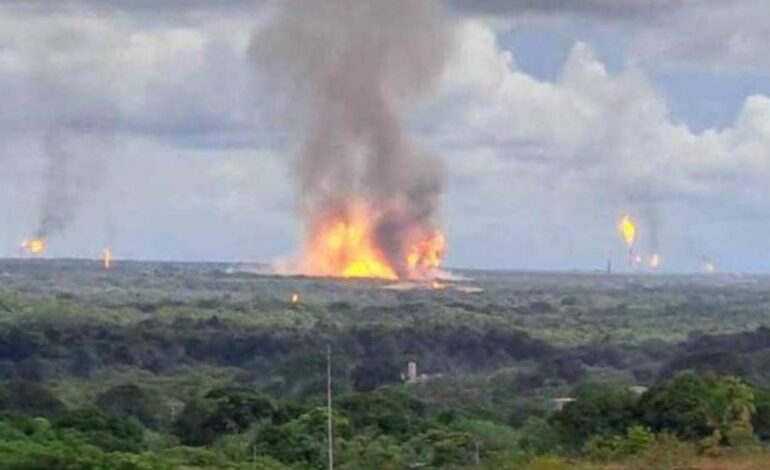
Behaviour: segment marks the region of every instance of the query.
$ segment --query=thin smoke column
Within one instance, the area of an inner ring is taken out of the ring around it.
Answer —
[[[304,220],[310,232],[327,218],[346,214],[352,201],[363,201],[373,214],[377,244],[399,274],[405,273],[404,261],[408,236],[415,231],[427,232],[433,230],[444,183],[444,171],[439,161],[421,148],[405,134],[403,121],[411,105],[429,95],[441,73],[451,45],[451,27],[438,2],[430,0],[279,0],[269,5],[269,19],[252,37],[250,51],[268,93],[279,98],[280,116],[299,145],[293,173],[299,185]]]
[[[98,154],[99,145],[105,137],[89,135],[89,129],[78,123],[57,123],[51,125],[45,132],[43,145],[47,165],[41,202],[38,227],[34,236],[44,239],[64,232],[75,220],[86,193],[96,187],[104,164]]]
[[[652,254],[659,253],[660,245],[659,235],[661,222],[661,216],[659,207],[654,203],[648,203],[645,213],[649,232],[649,248]]]
[[[77,184],[72,177],[72,164],[73,156],[63,143],[65,130],[59,126],[54,126],[46,132],[44,145],[48,164],[45,180],[43,197],[41,202],[39,227],[35,235],[41,238],[47,238],[51,235],[63,231],[75,216],[79,202],[76,188]]]

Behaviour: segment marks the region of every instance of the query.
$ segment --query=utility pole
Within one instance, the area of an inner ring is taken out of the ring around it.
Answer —
[[[328,451],[328,466],[329,470],[333,470],[334,466],[333,451],[332,416],[332,400],[331,377],[331,347],[329,343],[327,346],[327,429]]]

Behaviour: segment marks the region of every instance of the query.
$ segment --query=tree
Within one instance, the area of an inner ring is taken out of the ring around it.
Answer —
[[[24,381],[13,381],[0,386],[0,409],[2,410],[25,414],[33,416],[54,417],[65,410],[64,403],[43,386],[35,383]]]
[[[119,451],[130,452],[135,452],[143,449],[144,430],[140,423],[134,418],[109,415],[94,407],[65,412],[55,423],[56,428],[74,429],[86,436],[88,441],[109,452]]]
[[[553,422],[561,437],[562,442],[573,448],[579,448],[590,438],[595,435],[613,435],[622,433],[631,426],[637,423],[636,410],[636,396],[628,390],[596,385],[585,385],[578,389],[575,395],[576,400],[568,404],[553,417]]]
[[[343,470],[356,470],[364,468],[369,468],[381,470],[400,470],[408,467],[404,457],[402,449],[394,439],[385,435],[381,435],[374,437],[362,435],[358,435],[351,440],[343,442],[343,446],[339,459],[339,468]]]
[[[662,387],[652,389],[643,395],[639,403],[640,416],[647,425],[658,431],[668,430],[686,439],[701,440],[703,448],[712,448],[724,444],[739,445],[753,440],[753,421],[757,410],[755,402],[753,389],[739,379],[732,377],[719,378],[713,377],[704,378],[692,373],[683,373]]]
[[[117,385],[109,389],[97,397],[95,403],[98,408],[107,413],[120,416],[129,417],[134,417],[147,426],[152,428],[156,427],[162,415],[166,413],[166,408],[158,396],[141,387],[134,384]]]
[[[215,440],[217,436],[217,432],[206,425],[207,421],[213,413],[216,407],[215,403],[200,397],[195,397],[185,405],[179,417],[174,424],[174,431],[180,439],[183,444],[197,446],[209,444]]]
[[[376,432],[394,435],[404,435],[417,433],[415,426],[420,417],[424,412],[424,405],[402,393],[381,391],[381,392],[358,393],[341,398],[338,403],[339,408],[345,411],[349,417],[351,425],[359,431],[370,429]]]
[[[321,466],[325,462],[326,454],[326,426],[327,414],[324,408],[316,408],[282,425],[270,424],[264,426],[259,429],[254,443],[260,455],[266,455],[285,463],[303,463],[315,466]],[[350,429],[348,421],[345,417],[333,411],[332,415],[333,427],[337,444],[350,436]]]
[[[693,373],[682,373],[664,385],[650,389],[641,396],[638,405],[639,414],[642,422],[655,431],[670,431],[682,438],[696,440],[710,435],[712,431],[709,421],[709,411],[704,402],[705,398],[708,394],[708,385],[701,377]]]
[[[241,432],[249,428],[251,424],[257,421],[271,419],[276,411],[276,406],[272,400],[248,389],[236,388],[224,388],[211,391],[204,398],[214,402],[214,410],[204,424],[220,434]]]
[[[756,434],[760,439],[765,440],[770,439],[770,390],[765,388],[755,389],[755,408],[756,412],[751,422]]]

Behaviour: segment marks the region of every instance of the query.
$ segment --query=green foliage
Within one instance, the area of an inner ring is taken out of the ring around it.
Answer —
[[[359,393],[343,397],[338,403],[338,407],[350,416],[350,423],[354,428],[401,437],[414,434],[419,431],[421,419],[425,413],[425,408],[423,404],[403,393],[371,392],[369,393]]]
[[[647,448],[636,456],[631,461],[630,470],[680,470],[688,468],[695,459],[695,448],[692,444],[684,442],[669,434],[663,434],[655,435],[655,441],[654,445]]]
[[[322,465],[327,452],[327,414],[325,409],[317,408],[281,425],[270,424],[260,429],[258,433],[254,444],[260,453],[273,457],[280,461],[289,463],[306,462],[312,465]],[[336,437],[344,438],[350,435],[349,423],[345,417],[333,412],[332,417],[332,424]]]
[[[667,430],[687,439],[700,440],[702,448],[706,451],[712,451],[720,445],[743,445],[753,440],[753,423],[756,411],[753,389],[735,377],[702,377],[689,372],[678,376],[666,385],[652,389],[643,395],[639,403],[640,416],[644,423],[657,430]]]
[[[753,419],[752,424],[756,434],[761,440],[770,440],[770,389],[764,388],[756,388],[754,391],[756,412]]]
[[[94,404],[106,413],[120,416],[133,417],[139,420],[146,426],[155,428],[167,413],[166,405],[159,396],[140,386],[133,384],[126,384],[113,387],[99,395]]]
[[[409,450],[408,459],[416,464],[430,465],[442,468],[447,466],[467,464],[471,463],[475,449],[475,442],[469,434],[438,429],[432,429],[415,437],[406,444]]]
[[[474,419],[464,419],[453,422],[450,427],[454,430],[465,433],[471,436],[475,442],[479,444],[481,455],[485,457],[508,450],[517,448],[521,438],[521,433],[506,425],[486,420]]]
[[[54,424],[63,431],[72,430],[78,430],[87,441],[109,452],[117,451],[136,452],[143,449],[144,439],[144,430],[140,423],[134,418],[107,414],[96,408],[83,409],[65,412]]]
[[[64,410],[64,404],[45,387],[39,384],[25,381],[13,381],[0,385],[0,410],[7,412],[20,413],[34,416],[53,417]]]
[[[210,417],[216,412],[216,403],[201,397],[196,397],[187,403],[179,417],[174,424],[174,430],[176,434],[184,444],[193,446],[210,444],[216,439],[217,435],[213,428],[208,425]]]
[[[721,286],[714,282],[680,281],[674,288],[664,277],[636,278],[575,275],[483,274],[476,281],[486,291],[477,297],[456,291],[390,291],[377,282],[284,278],[225,272],[226,266],[126,263],[108,274],[80,262],[20,263],[0,260],[5,266],[0,301],[0,468],[110,468],[303,469],[324,467],[326,459],[326,411],[319,407],[325,388],[325,345],[334,346],[334,447],[338,469],[473,468],[478,454],[483,469],[607,469],[602,463],[584,461],[578,452],[626,470],[680,469],[692,463],[698,444],[703,452],[727,455],[770,438],[770,392],[723,374],[740,376],[754,384],[770,384],[770,328],[743,331],[767,323],[767,281]],[[579,380],[602,384],[577,388],[576,401],[550,418],[545,402],[568,393]],[[402,384],[400,376],[407,361],[415,360],[426,375],[418,383]],[[629,385],[659,384],[640,398],[626,391]],[[288,309],[288,293],[302,291],[302,309]],[[729,334],[687,336],[697,329]],[[685,369],[697,374],[675,375]]]
[[[247,389],[239,388],[225,388],[214,390],[205,395],[205,399],[214,402],[214,410],[204,424],[218,434],[238,433],[248,429],[254,422],[271,419],[277,410],[275,403],[270,399]]]
[[[407,461],[403,448],[397,440],[386,435],[374,437],[360,435],[342,443],[339,459],[339,468],[343,470],[356,470],[369,468],[387,470],[399,470],[405,468]]]
[[[545,419],[532,417],[520,431],[522,436],[519,441],[519,445],[525,452],[536,455],[542,455],[553,452],[559,449],[560,445],[560,439],[558,431]]]
[[[619,460],[620,459],[639,455],[656,445],[656,437],[652,432],[645,428],[638,426],[629,427],[624,435],[613,435],[609,436],[601,435],[597,435],[588,440],[583,449],[583,454],[590,459],[602,462]]]
[[[560,435],[561,441],[569,447],[576,449],[581,447],[588,439],[595,435],[606,436],[619,435],[636,422],[636,395],[624,388],[618,389],[611,387],[592,384],[587,384],[576,390],[575,401],[567,404],[562,411],[553,416],[553,423]]]

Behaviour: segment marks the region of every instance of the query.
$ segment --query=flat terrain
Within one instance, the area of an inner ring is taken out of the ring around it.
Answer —
[[[256,274],[269,271],[261,266],[209,263],[118,262],[114,269],[105,272],[97,261],[69,260],[0,260],[0,292],[6,305],[2,319],[11,320],[15,314],[38,315],[49,313],[38,308],[47,302],[58,302],[67,307],[77,307],[77,315],[120,313],[119,322],[135,322],[151,318],[169,320],[180,316],[229,318],[254,325],[313,329],[319,322],[348,326],[381,325],[389,328],[430,324],[462,327],[518,329],[558,345],[579,345],[597,341],[636,344],[648,340],[681,341],[693,333],[712,334],[740,332],[770,325],[770,276],[718,274],[710,275],[678,275],[454,271],[460,280],[446,283],[444,289],[436,290],[427,285],[404,285],[372,280],[329,280]],[[302,309],[292,310],[289,297],[295,292],[300,295]],[[466,292],[470,286],[482,292]]]
[[[440,285],[273,276],[264,266],[215,263],[117,262],[108,272],[95,260],[0,259],[0,379],[8,385],[0,393],[0,408],[30,416],[47,416],[57,433],[77,427],[85,444],[107,451],[152,452],[148,458],[194,468],[236,468],[253,456],[243,450],[254,446],[267,459],[264,468],[316,468],[323,462],[323,428],[316,407],[324,402],[326,346],[331,344],[333,391],[340,401],[341,451],[350,462],[384,452],[400,463],[433,462],[432,468],[449,468],[440,462],[468,463],[475,461],[473,439],[486,444],[481,457],[494,468],[571,468],[581,448],[589,458],[613,456],[609,462],[585,462],[585,468],[764,468],[764,453],[693,463],[702,439],[718,432],[717,444],[733,446],[735,430],[704,417],[726,403],[718,400],[689,418],[700,424],[693,428],[678,428],[656,416],[668,416],[665,391],[682,385],[674,379],[684,372],[698,373],[706,382],[686,390],[717,396],[735,385],[729,377],[737,377],[754,387],[750,407],[741,416],[753,416],[756,439],[770,439],[770,334],[770,276],[496,272],[458,271]],[[622,439],[664,439],[669,431],[686,440],[670,452],[685,456],[688,466],[644,467],[625,461]],[[106,421],[127,415],[143,422],[133,438],[119,437],[120,446],[88,437],[95,418],[82,413],[98,413]],[[664,433],[659,437],[628,437],[585,449],[591,437],[619,435],[636,424]],[[29,458],[36,462],[40,452],[58,452],[47,430],[41,433]],[[600,402],[587,408],[568,405],[567,411],[557,413],[554,398],[581,397],[577,403]],[[180,445],[193,446],[213,463],[197,465]],[[299,445],[285,434],[297,432],[309,439],[301,455],[289,451]],[[408,361],[417,363],[419,379],[405,383]],[[7,458],[18,458],[17,443],[10,442]],[[648,388],[664,398],[638,398]],[[531,458],[555,452],[554,461]],[[113,452],[93,457],[113,459]],[[367,468],[351,462],[347,468]]]

